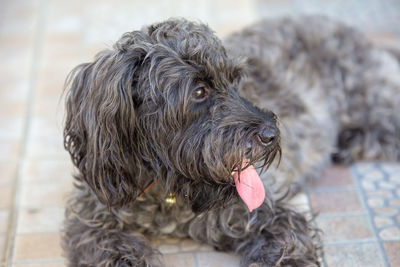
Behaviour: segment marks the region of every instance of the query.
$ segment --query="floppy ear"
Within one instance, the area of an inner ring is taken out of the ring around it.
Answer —
[[[143,188],[146,182],[138,180],[144,167],[137,151],[135,111],[135,101],[134,97],[137,77],[141,62],[147,53],[143,45],[138,46],[134,44],[136,33],[126,33],[115,46],[115,50],[107,50],[98,54],[94,62],[80,65],[71,72],[66,82],[66,119],[64,131],[64,146],[70,154],[74,164],[81,172],[76,178],[85,181],[96,194],[101,202],[111,207],[121,206],[133,200]]]

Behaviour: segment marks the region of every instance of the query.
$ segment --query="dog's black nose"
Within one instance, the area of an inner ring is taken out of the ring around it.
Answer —
[[[275,127],[265,126],[261,128],[258,134],[258,136],[261,142],[265,145],[269,145],[273,143],[278,137],[279,133],[279,130]]]

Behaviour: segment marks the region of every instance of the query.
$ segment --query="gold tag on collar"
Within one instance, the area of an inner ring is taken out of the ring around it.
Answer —
[[[169,193],[167,197],[165,198],[165,202],[170,205],[172,205],[176,203],[176,198],[174,193]]]

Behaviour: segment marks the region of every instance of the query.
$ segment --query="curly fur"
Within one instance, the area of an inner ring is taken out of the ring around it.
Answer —
[[[64,226],[63,246],[70,266],[162,266],[161,254],[151,248],[145,235],[169,235],[191,238],[212,245],[218,250],[235,251],[242,255],[241,266],[319,266],[320,246],[319,233],[310,220],[287,204],[292,182],[314,176],[333,160],[347,162],[359,159],[399,160],[400,156],[400,99],[399,95],[400,71],[398,61],[389,53],[373,47],[358,31],[319,16],[261,22],[228,37],[223,44],[206,25],[181,19],[172,19],[123,35],[113,48],[99,53],[93,62],[82,64],[73,70],[67,80],[66,120],[64,134],[65,146],[77,168],[76,187],[68,204]],[[243,158],[262,169],[267,192],[264,205],[250,213],[238,197],[231,174],[233,170],[242,170]],[[209,94],[200,101],[193,96],[199,87]],[[279,168],[268,168],[282,152]],[[164,200],[172,193],[176,196],[176,204],[170,204]],[[156,185],[143,195],[144,190],[154,181]]]

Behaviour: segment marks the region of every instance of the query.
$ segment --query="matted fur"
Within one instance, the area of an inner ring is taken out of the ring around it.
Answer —
[[[400,71],[398,61],[389,53],[374,47],[358,32],[341,24],[317,16],[261,22],[228,37],[223,44],[206,25],[181,19],[173,19],[124,34],[113,48],[99,53],[93,62],[79,65],[67,79],[67,115],[64,134],[65,145],[77,169],[75,189],[68,204],[64,226],[63,245],[70,266],[162,266],[162,256],[148,244],[147,235],[168,235],[191,238],[209,244],[222,251],[235,251],[242,255],[241,266],[319,266],[320,246],[319,232],[305,215],[286,204],[292,183],[316,175],[333,160],[348,162],[359,159],[399,160],[400,154],[399,130],[400,126]],[[266,171],[262,174],[266,188],[266,200],[258,209],[250,213],[238,197],[231,174],[233,170],[240,170],[244,159]],[[200,88],[208,94],[203,99],[196,98],[195,91]],[[283,150],[279,168],[272,162]],[[165,201],[172,192],[176,197],[176,204]],[[153,180],[156,184],[147,192],[141,195]]]

